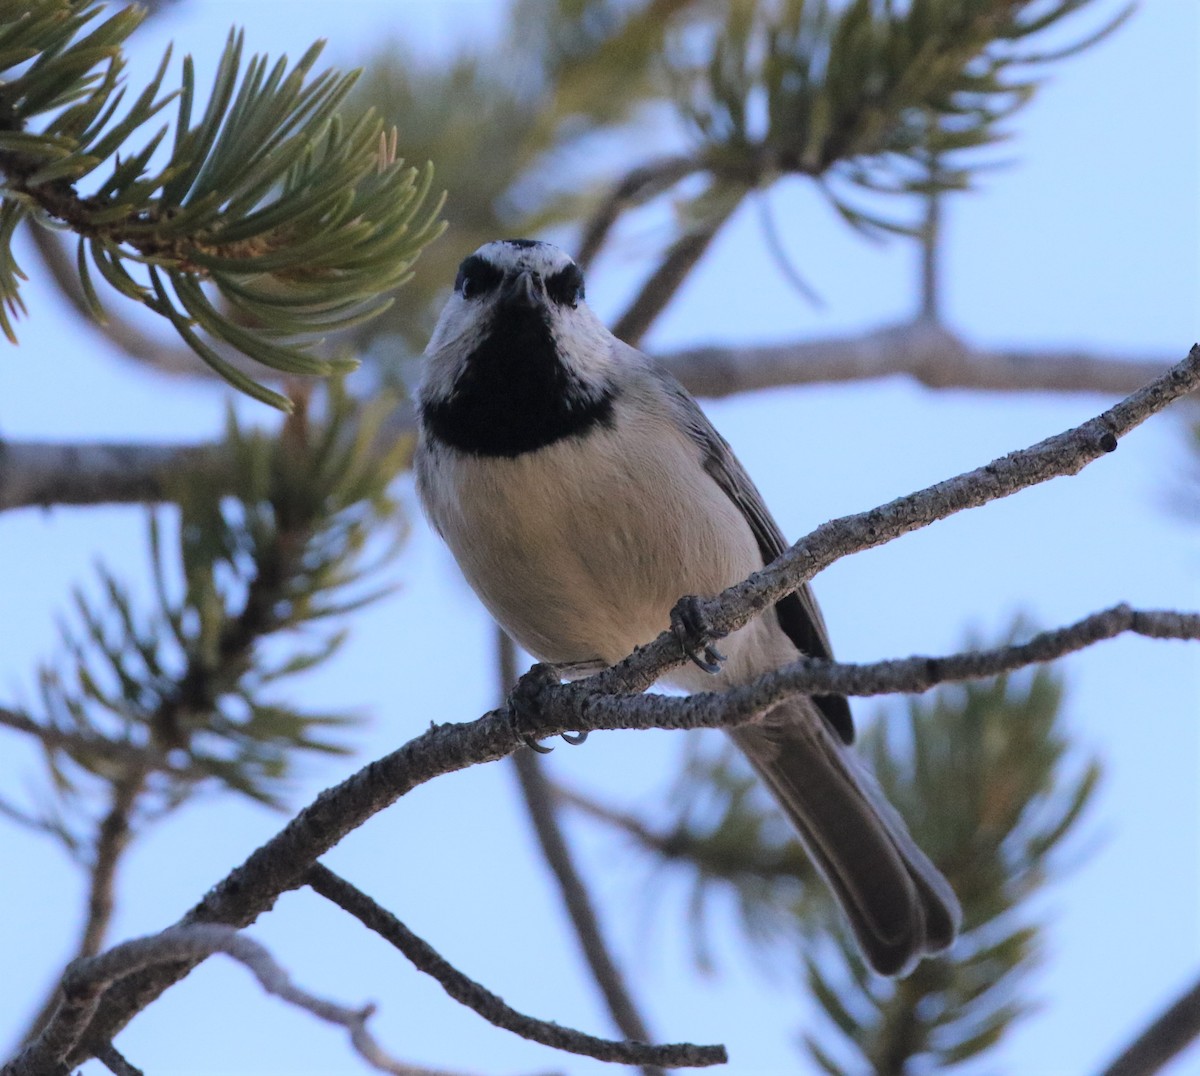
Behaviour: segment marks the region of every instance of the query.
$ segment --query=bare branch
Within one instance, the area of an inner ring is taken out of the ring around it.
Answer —
[[[602,1061],[646,1066],[699,1067],[727,1062],[725,1047],[687,1044],[648,1045],[643,1042],[618,1042],[597,1038],[557,1024],[532,1018],[511,1008],[500,998],[459,971],[422,939],[415,935],[398,919],[368,896],[321,864],[315,864],[305,876],[304,882],[392,944],[419,970],[435,978],[452,998],[467,1006],[494,1025],[541,1044]]]
[[[97,1051],[96,1058],[116,1076],[146,1076],[143,1072],[127,1060],[110,1042]]]
[[[169,445],[92,443],[59,444],[36,442],[0,442],[0,511],[19,507],[163,501],[166,497],[169,478],[202,470],[219,476],[231,466],[219,444]]]
[[[1118,395],[1130,393],[1153,378],[1170,362],[1169,358],[1109,356],[1080,350],[1019,349],[975,349],[944,328],[930,321],[918,320],[860,335],[762,346],[691,348],[656,356],[696,396],[716,398],[776,387],[821,383],[839,383],[907,375],[933,389],[970,389],[999,392],[1082,392]]]
[[[605,941],[596,909],[573,858],[560,824],[552,786],[534,752],[522,749],[512,756],[524,802],[544,859],[554,876],[584,959],[617,1027],[627,1040],[650,1042],[652,1038]],[[516,683],[516,648],[511,639],[497,626],[496,633],[501,702]],[[644,1076],[662,1076],[662,1070],[654,1065],[643,1065]]]
[[[817,528],[762,570],[716,597],[699,603],[699,609],[717,635],[733,632],[838,559],[885,543],[961,511],[997,500],[1056,477],[1077,473],[1093,461],[1116,449],[1120,438],[1173,401],[1195,390],[1200,381],[1200,346],[1196,344],[1187,358],[1107,411],[1077,427],[965,473],[865,512],[835,519]],[[658,638],[614,666],[570,687],[577,693],[643,691],[666,670],[685,661],[671,631],[664,631]]]
[[[95,956],[100,951],[115,909],[114,890],[118,864],[129,843],[131,813],[145,786],[148,756],[142,752],[123,775],[113,780],[109,810],[97,827],[89,876],[87,911],[83,931],[73,959]],[[28,1042],[38,1035],[51,1019],[60,1000],[59,986],[55,983],[20,1041]]]
[[[805,657],[744,685],[721,692],[697,693],[681,698],[658,695],[596,694],[588,679],[550,690],[548,705],[557,708],[558,695],[571,696],[577,724],[567,723],[568,730],[588,732],[604,729],[653,729],[729,728],[751,721],[791,695],[836,694],[859,696],[924,692],[939,684],[992,677],[1054,660],[1125,632],[1152,638],[1200,641],[1200,614],[1169,611],[1139,611],[1121,604],[1085,618],[1065,628],[1040,633],[1024,644],[938,657],[921,656],[864,664],[840,663]]]
[[[639,1042],[651,1042],[651,1036],[608,949],[594,904],[574,863],[556,814],[552,791],[539,759],[531,750],[523,749],[512,756],[528,811],[543,855],[554,876],[585,960],[616,1025],[627,1039]],[[679,1065],[679,1061],[661,1055],[655,1058],[644,1056],[639,1062],[645,1076],[662,1076],[661,1065]]]
[[[1200,1035],[1200,980],[1191,986],[1152,1023],[1102,1072],[1101,1076],[1148,1076],[1159,1071],[1180,1053]]]
[[[1188,358],[1119,404],[1081,426],[977,469],[867,512],[835,520],[817,529],[762,571],[701,605],[710,626],[732,631],[838,558],[875,546],[964,510],[992,501],[1061,475],[1073,474],[1116,447],[1117,439],[1200,384],[1200,347],[1196,345]],[[309,867],[346,835],[417,786],[441,775],[512,754],[524,742],[515,727],[517,716],[507,706],[469,723],[438,725],[324,793],[205,895],[182,923],[219,922],[244,927],[272,905],[280,893],[301,884]],[[669,668],[684,661],[673,634],[666,632],[616,665],[581,682],[544,688],[535,728],[521,730],[545,737],[587,728],[646,727],[621,716],[647,700],[633,697],[611,707],[604,694],[642,691]],[[153,968],[129,977],[111,988],[68,1062],[82,1063],[136,1014],[193,967],[195,960]],[[675,714],[663,727],[679,727]]]
[[[0,1071],[0,1076],[39,1076],[67,1071],[64,1062],[94,1013],[106,988],[124,978],[152,966],[202,959],[220,951],[249,968],[265,991],[327,1022],[347,1028],[354,1050],[375,1069],[399,1076],[419,1076],[427,1071],[406,1065],[388,1056],[367,1030],[366,1021],[375,1010],[371,1004],[355,1010],[320,998],[294,985],[287,973],[262,945],[230,927],[211,923],[172,927],[159,933],[123,943],[104,953],[71,963],[61,982],[62,1001],[47,1027],[37,1039]],[[101,1046],[106,1056],[112,1056],[111,1042]]]

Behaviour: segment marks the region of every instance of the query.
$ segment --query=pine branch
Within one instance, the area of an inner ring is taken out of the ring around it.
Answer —
[[[697,157],[676,155],[638,166],[617,182],[584,224],[578,244],[576,260],[580,267],[586,269],[600,251],[621,214],[654,198],[688,176],[704,170],[706,164]]]
[[[243,392],[287,410],[287,401],[224,359],[204,337],[217,339],[271,368],[292,374],[327,375],[355,364],[313,356],[314,336],[375,316],[391,302],[386,294],[404,281],[418,252],[439,233],[440,202],[426,206],[432,171],[407,168],[396,158],[396,139],[371,112],[350,124],[338,112],[357,76],[311,73],[322,48],[314,45],[293,68],[255,56],[242,68],[243,38],[230,35],[208,105],[197,124],[191,121],[196,91],[192,61],[185,58],[180,90],[160,95],[170,57],[169,50],[152,81],[118,120],[123,93],[124,44],[145,13],[131,6],[86,29],[104,10],[98,3],[69,0],[4,0],[20,16],[0,47],[0,172],[6,177],[0,219],[0,329],[15,340],[11,315],[20,312],[20,273],[10,248],[15,230],[25,221],[58,222],[79,236],[76,264],[81,294],[97,320],[106,317],[90,274],[97,271],[112,289],[160,314],[204,361]],[[131,153],[126,145],[173,100],[177,115]],[[167,161],[153,172],[149,163],[160,144],[171,146]],[[215,304],[203,284],[213,285],[229,312]],[[86,194],[77,186],[86,179],[94,187]]]
[[[27,230],[40,259],[57,288],[87,328],[100,334],[126,355],[148,365],[157,371],[169,374],[212,377],[212,371],[193,349],[178,342],[173,347],[166,339],[143,331],[135,322],[126,319],[109,309],[103,322],[97,320],[88,295],[78,275],[77,260],[68,248],[68,241],[49,229],[35,227]],[[222,353],[225,359],[248,374],[253,366],[252,361],[226,348]]]
[[[666,633],[615,666],[572,685],[539,684],[527,693],[519,715],[507,707],[465,724],[438,725],[324,793],[208,893],[181,923],[218,922],[242,928],[273,905],[280,893],[300,885],[308,869],[342,838],[419,785],[447,773],[508,756],[525,743],[525,735],[542,738],[585,729],[681,726],[676,712],[656,723],[644,717],[645,698],[636,696],[614,702],[607,695],[642,690],[683,658],[674,637]],[[913,494],[884,507],[827,524],[746,583],[729,589],[705,607],[710,625],[731,631],[834,560],[895,538],[970,507],[976,507],[1060,475],[1073,474],[1112,449],[1117,438],[1200,384],[1200,348],[1198,344],[1184,361],[1097,419],[974,471]],[[79,1065],[195,964],[187,963],[133,975],[110,989],[68,1061]],[[674,706],[688,707],[688,700],[663,699],[664,715]],[[713,725],[740,718],[713,715]],[[626,715],[638,708],[643,712],[636,722]]]
[[[1051,54],[1039,52],[1031,42],[1088,6],[1092,0],[937,0],[902,6],[871,0],[839,5],[827,0],[796,0],[776,6],[734,5],[706,54],[675,71],[681,107],[701,141],[700,155],[716,161],[728,176],[742,170],[747,189],[783,172],[813,177],[834,208],[850,225],[868,234],[914,231],[911,225],[856,204],[856,197],[885,193],[907,195],[966,188],[980,163],[978,151],[1006,137],[1002,124],[1030,100],[1038,85],[1035,69],[1086,49],[1121,25],[1134,6],[1123,6],[1099,28]],[[926,167],[931,154],[940,159],[936,176]]]
[[[636,346],[646,331],[675,295],[714,239],[719,228],[728,215],[723,215],[677,238],[625,311],[617,320],[612,329],[614,335],[632,345]]]
[[[644,1066],[697,1067],[723,1063],[727,1060],[723,1047],[686,1044],[649,1045],[645,1042],[617,1042],[600,1039],[575,1030],[527,1016],[512,1009],[500,998],[459,971],[393,915],[355,887],[318,863],[309,869],[302,881],[399,949],[419,970],[434,977],[451,997],[470,1008],[492,1024],[528,1039],[554,1048],[603,1061]]]

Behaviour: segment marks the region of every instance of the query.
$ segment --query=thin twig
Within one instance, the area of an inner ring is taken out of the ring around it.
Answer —
[[[642,848],[665,860],[681,860],[703,872],[705,876],[733,880],[747,875],[759,881],[785,880],[791,883],[811,872],[811,862],[795,842],[788,840],[766,849],[746,847],[744,857],[740,848],[718,847],[679,824],[670,832],[655,831],[634,815],[618,809],[561,784],[554,784],[553,791],[556,799],[565,805],[632,838]]]
[[[943,247],[942,238],[942,206],[944,195],[937,185],[942,180],[939,154],[931,153],[927,159],[929,189],[924,198],[925,215],[919,239],[921,257],[920,288],[921,294],[919,315],[921,319],[930,322],[941,322],[941,259]]]
[[[62,980],[62,1001],[46,1032],[0,1071],[0,1076],[43,1076],[64,1071],[64,1060],[79,1040],[107,988],[122,979],[152,966],[202,959],[216,953],[224,953],[251,970],[265,991],[327,1022],[347,1028],[354,1050],[372,1067],[395,1076],[415,1076],[423,1071],[390,1058],[368,1031],[365,1023],[375,1010],[371,1004],[355,1010],[318,997],[294,985],[289,976],[264,946],[228,926],[215,923],[173,927],[156,934],[125,942],[99,955],[76,961],[67,968]],[[111,1043],[103,1043],[100,1049],[111,1058]]]
[[[697,693],[682,698],[659,695],[597,694],[587,680],[546,690],[556,710],[558,696],[568,697],[576,723],[567,722],[567,731],[588,732],[604,729],[667,729],[732,728],[757,718],[783,700],[796,695],[841,694],[860,697],[902,693],[920,693],[944,683],[987,678],[1048,662],[1127,632],[1149,638],[1200,641],[1200,614],[1174,611],[1140,611],[1121,604],[1090,616],[1064,628],[1040,633],[1023,644],[937,657],[920,656],[865,664],[839,663],[806,657],[728,691]]]
[[[704,170],[706,166],[702,161],[690,156],[674,156],[647,163],[632,170],[616,184],[585,225],[578,245],[577,264],[586,269],[601,249],[611,229],[622,212],[633,206],[643,203],[663,192],[687,176]]]
[[[564,906],[586,963],[616,1026],[627,1040],[650,1043],[652,1038],[605,940],[598,913],[574,860],[559,820],[552,787],[544,772],[541,761],[531,749],[515,752],[512,758],[525,805],[543,856],[557,883]],[[515,644],[500,628],[496,632],[499,674],[502,703],[516,682]],[[662,1076],[662,1069],[654,1065],[643,1065],[644,1076]]]
[[[422,939],[415,935],[398,919],[368,896],[319,863],[311,867],[301,880],[396,947],[415,967],[436,979],[451,997],[465,1005],[496,1026],[547,1046],[603,1061],[639,1065],[662,1065],[672,1067],[698,1067],[724,1063],[727,1059],[724,1047],[686,1044],[649,1045],[637,1042],[619,1042],[597,1038],[557,1024],[533,1018],[514,1010],[500,998],[459,971]]]
[[[143,1072],[127,1060],[112,1044],[108,1043],[96,1051],[96,1058],[116,1076],[146,1076]]]
[[[769,254],[775,263],[777,270],[799,295],[815,309],[824,309],[826,305],[824,300],[804,277],[789,257],[772,210],[769,192],[765,189],[759,189],[754,200],[758,215],[760,228]]]
[[[635,346],[676,293],[710,245],[726,216],[721,214],[716,219],[682,235],[673,243],[658,267],[645,282],[637,295],[611,329],[613,334],[623,341]]]
[[[78,950],[78,957],[88,957],[97,954],[102,947],[114,910],[114,888],[118,863],[129,842],[131,814],[144,787],[145,773],[136,771],[116,781],[113,786],[110,808],[98,827],[89,883],[88,912]]]
[[[115,910],[114,888],[118,864],[129,843],[131,814],[145,786],[146,760],[144,754],[136,766],[112,783],[110,808],[97,827],[89,876],[87,912],[81,937],[72,960],[95,956],[101,949]],[[27,1043],[38,1035],[52,1016],[59,1002],[59,985],[55,983],[19,1041]]]
[[[557,801],[595,820],[603,823],[632,837],[642,846],[662,855],[673,855],[672,837],[666,834],[653,831],[640,819],[631,813],[619,810],[555,781],[551,786],[551,792]]]
[[[1195,346],[1188,358],[1113,408],[1081,426],[970,472],[864,513],[834,521],[813,532],[766,569],[703,605],[709,624],[718,628],[738,626],[835,560],[1061,475],[1072,474],[1113,449],[1120,437],[1200,384],[1200,346]],[[247,925],[273,904],[281,893],[298,885],[311,865],[350,832],[414,788],[441,775],[509,755],[525,742],[516,732],[514,714],[505,708],[468,723],[437,725],[327,791],[207,893],[183,921]],[[521,731],[542,737],[602,725],[595,717],[607,693],[641,691],[683,658],[673,634],[665,633],[613,667],[575,684],[545,689],[536,726]],[[129,976],[111,989],[69,1062],[80,1064],[196,963],[190,960]],[[618,727],[614,710],[605,727]]]
[[[1194,1041],[1200,1034],[1200,980],[1191,986],[1156,1019],[1102,1072],[1100,1076],[1148,1076],[1159,1071]]]

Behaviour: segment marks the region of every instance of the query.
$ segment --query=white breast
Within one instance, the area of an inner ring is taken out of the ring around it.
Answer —
[[[602,427],[514,459],[471,457],[437,445],[423,445],[418,454],[418,487],[427,512],[450,547],[469,582],[498,621],[536,658],[556,663],[615,662],[668,627],[670,609],[683,594],[713,595],[762,565],[752,532],[739,511],[702,468],[698,447],[660,414],[625,411],[619,403],[615,428]]]

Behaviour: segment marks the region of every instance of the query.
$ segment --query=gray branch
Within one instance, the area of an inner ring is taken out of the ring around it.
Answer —
[[[993,392],[1047,392],[1127,395],[1156,376],[1170,361],[1168,357],[1106,355],[1080,349],[977,349],[932,320],[918,320],[852,336],[760,346],[690,348],[656,356],[696,396],[714,398],[777,387],[822,383],[839,383],[904,376],[932,389],[968,389]]]
[[[522,732],[542,737],[586,729],[652,727],[644,711],[647,702],[662,707],[659,727],[674,728],[698,724],[700,703],[682,699],[606,698],[611,694],[643,691],[666,670],[684,661],[674,637],[668,631],[612,668],[569,686],[542,684],[532,726],[527,707],[520,718],[507,706],[468,723],[435,726],[327,791],[207,893],[181,924],[216,922],[242,928],[271,907],[282,892],[300,886],[312,865],[341,839],[414,788],[441,775],[511,755],[523,743]],[[870,548],[969,508],[976,507],[1061,475],[1073,474],[1115,448],[1120,437],[1200,384],[1200,345],[1196,345],[1187,359],[1114,407],[1077,428],[870,511],[835,520],[817,529],[762,571],[701,605],[707,622],[717,632],[734,630],[839,558]],[[66,1061],[79,1065],[202,958],[198,957],[133,973],[110,988]],[[1124,630],[1138,630],[1155,637],[1195,637],[1200,617],[1129,612]],[[710,724],[734,725],[765,700],[746,697],[762,690],[761,682],[728,696],[720,716],[711,702]],[[823,672],[808,670],[809,690],[843,689],[842,672],[832,666]],[[921,658],[927,676],[948,670],[951,658],[932,665]],[[1029,660],[1044,660],[1040,642]]]
[[[586,732],[615,729],[668,729],[731,728],[754,720],[783,700],[796,695],[831,694],[866,696],[921,693],[943,683],[983,679],[1046,663],[1127,632],[1150,638],[1200,641],[1200,613],[1135,610],[1124,604],[1089,616],[1065,628],[1039,633],[1026,643],[939,657],[919,656],[866,664],[841,663],[805,657],[746,684],[723,692],[698,693],[684,697],[600,693],[594,684],[608,673],[570,685],[538,686],[538,696],[563,719],[573,713],[575,722],[565,721],[567,732]]]
[[[325,897],[393,945],[419,970],[437,980],[449,996],[470,1008],[492,1024],[543,1045],[603,1061],[645,1066],[694,1067],[725,1063],[728,1059],[722,1046],[700,1046],[688,1043],[651,1045],[644,1041],[620,1042],[602,1039],[553,1023],[536,1019],[514,1010],[499,997],[458,970],[389,911],[321,864],[315,864],[303,879],[314,891]]]
[[[429,1071],[401,1063],[388,1055],[368,1031],[365,1023],[375,1010],[370,1004],[356,1010],[322,999],[294,985],[287,973],[263,946],[232,927],[216,924],[197,924],[171,927],[159,933],[125,942],[99,955],[73,962],[63,974],[60,1005],[41,1035],[0,1071],[0,1076],[48,1076],[69,1071],[65,1061],[92,1018],[106,990],[119,981],[147,968],[195,961],[222,952],[250,969],[265,991],[325,1021],[348,1029],[354,1050],[376,1070],[399,1076],[430,1076]],[[108,1056],[110,1045],[101,1051]]]
[[[845,382],[907,376],[932,389],[968,389],[993,392],[1130,393],[1157,375],[1169,360],[1107,356],[1083,351],[1001,350],[974,349],[940,326],[919,321],[856,336],[755,347],[703,347],[661,354],[659,360],[696,396],[716,398],[783,386]],[[218,476],[232,465],[217,444],[169,445],[110,444],[101,442],[65,444],[0,440],[0,510],[39,506],[153,502],[171,499],[169,478],[203,469]],[[398,410],[386,433],[394,438],[414,431],[414,414],[407,408]]]
[[[1100,1076],[1151,1076],[1159,1071],[1193,1042],[1200,1034],[1200,981],[1196,981],[1126,1048],[1103,1072]]]
[[[96,828],[93,854],[88,869],[88,890],[87,911],[81,937],[73,959],[92,957],[100,952],[115,910],[115,889],[118,866],[128,846],[131,834],[131,818],[146,781],[146,758],[144,754],[126,769],[122,777],[114,777],[110,790],[110,808]],[[29,1042],[44,1028],[55,1012],[60,999],[60,987],[55,983],[20,1041]]]
[[[229,472],[232,466],[219,444],[167,445],[91,442],[68,444],[41,442],[11,442],[0,440],[0,511],[13,508],[114,503],[156,502],[168,499],[171,479],[201,471],[219,475]]]
[[[639,166],[622,178],[602,201],[584,227],[578,244],[577,263],[586,270],[602,247],[619,216],[629,208],[643,203],[669,189],[682,179],[705,169],[706,163],[691,156],[671,156]]]

